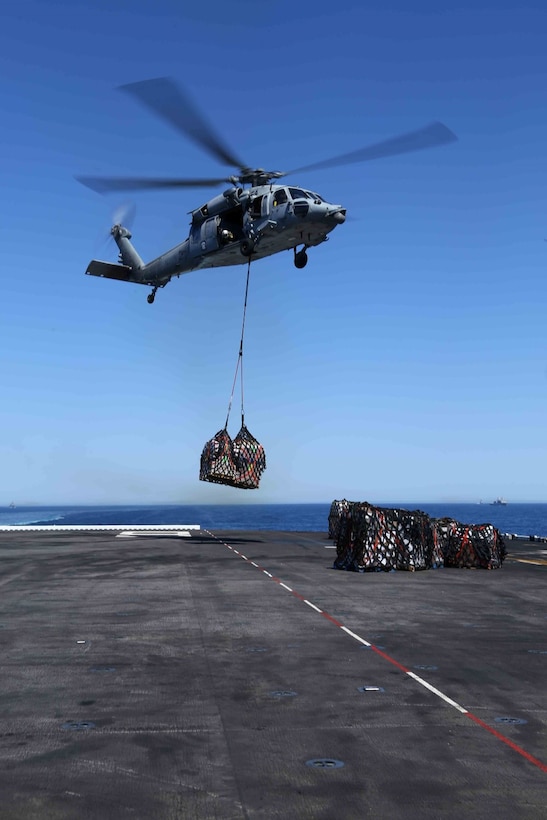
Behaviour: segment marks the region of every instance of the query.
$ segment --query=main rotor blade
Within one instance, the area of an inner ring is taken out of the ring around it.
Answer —
[[[212,187],[230,181],[224,178],[210,179],[172,179],[150,178],[136,178],[94,177],[82,176],[84,177],[76,177],[77,181],[89,188],[99,193],[106,193],[112,191],[129,191],[163,189]]]
[[[456,135],[441,122],[435,122],[421,129],[403,134],[346,154],[301,167],[289,172],[285,172],[285,175],[335,166],[372,160],[426,149],[457,141]]]
[[[212,126],[208,124],[194,104],[172,79],[167,77],[147,80],[120,86],[121,90],[134,96],[137,100],[150,109],[211,154],[221,161],[233,167],[241,168],[245,166],[223,142],[215,132]]]

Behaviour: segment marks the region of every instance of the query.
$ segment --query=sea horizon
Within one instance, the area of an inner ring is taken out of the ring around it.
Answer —
[[[235,530],[265,530],[327,532],[329,514],[332,502],[277,502],[267,503],[250,501],[245,503],[135,504],[90,504],[16,505],[0,506],[0,526],[49,525],[79,526],[108,524],[123,525],[198,524],[204,529]],[[521,502],[496,505],[491,502],[370,502],[379,507],[420,510],[435,518],[451,517],[465,524],[492,524],[502,532],[523,535],[547,536],[547,503]]]

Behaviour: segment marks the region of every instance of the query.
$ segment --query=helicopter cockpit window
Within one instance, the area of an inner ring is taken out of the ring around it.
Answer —
[[[318,202],[325,202],[325,201],[321,196],[314,192],[306,192],[309,197],[317,201]]]
[[[274,192],[273,203],[273,207],[286,203],[288,201],[288,197],[285,189],[279,189]]]
[[[310,198],[309,194],[304,191],[305,190],[294,188],[288,188],[289,192],[293,200],[300,199],[305,199]]]

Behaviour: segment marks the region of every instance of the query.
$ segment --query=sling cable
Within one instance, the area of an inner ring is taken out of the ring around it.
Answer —
[[[224,428],[205,444],[202,452],[200,466],[200,480],[227,485],[243,489],[257,489],[263,472],[266,467],[266,458],[263,446],[254,438],[245,425],[244,400],[243,359],[245,325],[250,275],[251,259],[248,261],[241,335],[238,355],[232,389]],[[241,397],[241,428],[232,441],[227,429],[237,382],[238,373],[240,377]]]

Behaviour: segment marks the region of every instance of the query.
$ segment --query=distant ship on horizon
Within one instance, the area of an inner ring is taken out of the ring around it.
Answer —
[[[503,498],[502,497],[498,497],[495,501],[491,502],[491,505],[496,506],[506,506],[508,502]]]

